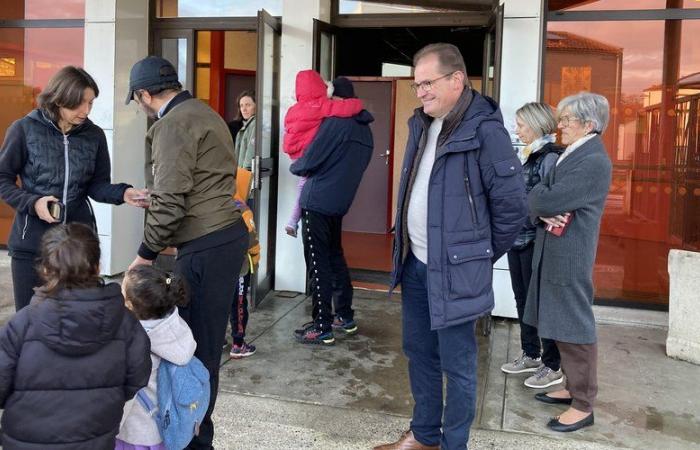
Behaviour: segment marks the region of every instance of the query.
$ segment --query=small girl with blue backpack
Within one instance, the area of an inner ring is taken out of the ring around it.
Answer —
[[[179,315],[177,306],[186,306],[187,297],[184,279],[150,266],[144,265],[133,268],[125,274],[122,289],[126,305],[140,321],[150,340],[152,369],[148,385],[138,393],[134,399],[126,404],[116,444],[117,450],[158,450],[183,449],[198,430],[198,425],[208,406],[209,400],[209,373],[195,356],[196,344],[189,326]],[[185,395],[187,399],[178,398],[179,394]]]

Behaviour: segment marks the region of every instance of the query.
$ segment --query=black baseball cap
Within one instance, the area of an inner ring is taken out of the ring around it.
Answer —
[[[173,84],[173,82],[178,82],[178,77],[177,72],[173,65],[167,60],[161,57],[155,56],[149,56],[134,64],[130,71],[129,86],[129,91],[125,103],[129,104],[133,97],[135,91],[141,89],[147,89],[156,88]]]

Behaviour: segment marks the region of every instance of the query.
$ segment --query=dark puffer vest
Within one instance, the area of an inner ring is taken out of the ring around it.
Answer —
[[[530,154],[523,165],[523,173],[527,194],[533,189],[533,187],[540,183],[548,171],[555,165],[559,155],[563,152],[563,148],[553,143],[547,143],[537,151]],[[517,250],[527,247],[530,243],[534,241],[536,234],[536,226],[529,218],[529,216],[512,247]]]
[[[33,206],[40,197],[52,195],[66,204],[66,222],[81,222],[95,228],[94,215],[88,200],[88,196],[101,203],[122,204],[125,190],[130,186],[126,184],[111,184],[111,168],[106,139],[103,130],[88,119],[65,135],[38,109],[12,124],[8,129],[0,154],[0,198],[17,211],[8,242],[12,257],[32,257],[38,250],[41,237],[51,225],[41,220],[36,214]],[[21,181],[21,188],[16,185],[17,175]]]

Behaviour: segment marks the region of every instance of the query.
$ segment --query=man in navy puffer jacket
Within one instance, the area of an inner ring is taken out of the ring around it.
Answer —
[[[404,449],[465,449],[476,404],[477,347],[474,321],[492,310],[494,303],[492,284],[492,264],[510,248],[526,218],[527,208],[522,170],[496,104],[468,87],[464,61],[458,49],[451,44],[430,44],[414,56],[414,88],[423,105],[409,121],[409,136],[403,165],[398,199],[392,287],[402,284],[403,349],[409,361],[410,384],[415,403],[410,429],[395,443],[379,446],[377,450]],[[447,379],[446,401],[443,408],[443,373]]]

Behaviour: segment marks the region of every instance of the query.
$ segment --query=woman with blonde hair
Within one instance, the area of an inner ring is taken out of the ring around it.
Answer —
[[[523,322],[523,318],[532,271],[533,250],[536,233],[536,225],[529,219],[525,224],[508,254],[508,262],[512,286],[515,298],[520,328],[520,337],[522,353],[513,361],[503,365],[500,369],[507,374],[535,373],[524,381],[525,386],[533,388],[545,388],[563,382],[563,377],[560,367],[560,356],[554,341],[545,338],[540,341],[537,329]],[[516,111],[516,133],[521,141],[526,145],[522,152],[523,172],[527,192],[529,192],[543,180],[555,164],[563,149],[555,144],[557,125],[552,107],[545,103],[532,103],[526,104]]]

